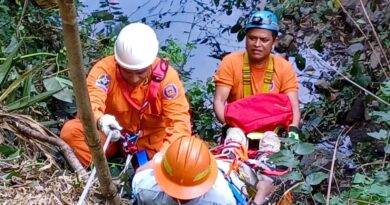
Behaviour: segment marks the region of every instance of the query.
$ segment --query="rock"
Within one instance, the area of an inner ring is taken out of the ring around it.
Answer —
[[[279,52],[285,52],[290,46],[294,39],[294,37],[292,35],[288,34],[286,35],[285,35],[279,39],[275,47],[275,49]]]
[[[364,143],[368,144],[372,146],[372,150],[367,154],[382,156],[384,153],[384,149],[386,145],[382,140],[377,140],[372,137],[371,137],[366,133],[373,132],[377,132],[381,130],[382,129],[388,129],[384,126],[373,122],[368,122],[366,123],[362,123],[358,126],[351,129],[349,133],[352,143],[353,147],[358,147],[356,146],[360,143]]]
[[[373,14],[371,18],[371,19],[373,23],[377,23],[379,24],[385,20],[385,15],[383,11],[377,10],[373,13]]]
[[[301,30],[300,29],[297,33],[297,37],[300,38],[304,36],[304,32]]]
[[[366,59],[366,54],[365,53],[361,53],[359,57],[359,61],[365,61]]]
[[[310,47],[313,45],[319,36],[319,34],[317,34],[311,33],[313,34],[309,34],[305,35],[304,40],[303,40],[306,45]]]
[[[332,155],[332,153],[326,150],[316,148],[313,153],[312,153],[308,155],[304,155],[301,160],[300,163],[303,168],[302,167],[302,172],[306,175],[307,175],[313,172],[319,171],[322,169],[320,168],[325,168],[329,169],[331,165]]]
[[[324,79],[319,79],[316,83],[315,81],[315,85],[316,89],[321,90],[329,90],[330,86],[330,83]]]
[[[356,43],[351,45],[347,48],[347,53],[351,56],[358,51],[364,51],[365,48],[363,44],[360,43]]]
[[[379,47],[376,47],[374,51],[371,53],[370,58],[370,62],[371,68],[373,68],[374,69],[378,67],[380,60],[381,56],[380,58],[381,54],[380,49]]]
[[[349,125],[351,125],[357,122],[360,122],[364,120],[365,104],[364,97],[360,96],[358,96],[352,103],[351,108],[348,112],[344,121],[344,124]]]
[[[341,4],[347,9],[354,9],[359,2],[360,1],[352,0],[340,0]]]

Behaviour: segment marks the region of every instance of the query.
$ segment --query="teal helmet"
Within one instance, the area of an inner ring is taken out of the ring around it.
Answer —
[[[255,12],[251,14],[245,27],[246,30],[254,28],[265,29],[278,33],[279,32],[278,19],[276,15],[272,12],[271,11],[267,11],[261,10],[263,11],[255,11]]]

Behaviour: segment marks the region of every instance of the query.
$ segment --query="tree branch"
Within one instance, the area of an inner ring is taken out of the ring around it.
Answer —
[[[67,51],[68,65],[70,69],[70,76],[74,86],[74,93],[76,98],[76,102],[81,122],[82,122],[86,141],[90,149],[97,172],[97,175],[101,186],[100,187],[103,195],[109,204],[121,204],[121,201],[111,177],[107,161],[100,143],[100,137],[96,127],[95,120],[93,114],[87,89],[87,85],[85,77],[82,52],[81,48],[80,37],[77,22],[77,14],[74,0],[60,0],[58,1],[64,36],[64,40]]]

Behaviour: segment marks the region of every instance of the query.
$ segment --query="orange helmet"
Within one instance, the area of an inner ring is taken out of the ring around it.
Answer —
[[[170,196],[177,199],[186,200],[197,198],[207,192],[213,185],[217,177],[218,169],[215,159],[208,149],[207,145],[199,138],[193,136],[189,137],[182,137],[174,141],[167,149],[163,155],[156,155],[154,159],[155,160],[154,167],[155,177],[157,182],[163,191]]]

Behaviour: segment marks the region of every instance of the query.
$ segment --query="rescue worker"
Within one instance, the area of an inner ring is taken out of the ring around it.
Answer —
[[[230,185],[235,186],[228,182],[214,157],[209,151],[207,146],[201,139],[194,136],[188,136],[179,138],[169,146],[165,153],[160,153],[155,155],[154,159],[138,169],[133,179],[132,184],[133,193],[136,200],[136,204],[151,205],[173,205],[177,204],[196,205],[205,205],[209,204],[218,205],[233,205],[238,204]],[[274,186],[271,181],[265,180],[258,182],[256,186],[257,190],[256,195],[249,204],[255,205],[259,205],[266,201],[266,197],[274,190]]]
[[[244,78],[246,74],[244,74],[245,69],[244,63],[247,62],[248,78],[246,81],[250,81],[250,90],[252,94],[269,93],[283,93],[287,95],[290,100],[292,106],[293,116],[292,122],[289,128],[289,137],[293,138],[298,140],[300,131],[298,127],[301,115],[299,107],[298,90],[298,80],[291,64],[283,58],[279,56],[270,54],[276,41],[279,30],[278,19],[275,14],[269,11],[256,11],[250,17],[245,27],[246,31],[246,51],[242,51],[234,52],[224,57],[214,77],[216,88],[214,99],[214,109],[217,119],[223,124],[225,124],[224,112],[226,103],[230,103],[244,98]],[[270,70],[271,76],[269,76],[270,83],[266,90],[264,90],[265,86],[264,80],[268,77],[266,73]]]
[[[139,151],[145,150],[150,160],[157,153],[165,148],[176,139],[182,136],[190,135],[190,124],[189,105],[185,95],[185,91],[176,71],[164,61],[157,57],[159,45],[155,32],[151,27],[142,23],[133,23],[124,27],[120,32],[115,42],[114,55],[105,57],[94,65],[87,78],[87,84],[92,108],[101,139],[102,145],[111,132],[111,142],[106,151],[107,158],[115,155],[120,147],[120,143],[116,143],[123,133],[128,133],[138,137],[136,145]],[[84,166],[90,165],[92,158],[89,148],[86,143],[82,126],[80,119],[76,118],[65,123],[61,131],[60,137],[73,148],[76,155]]]

